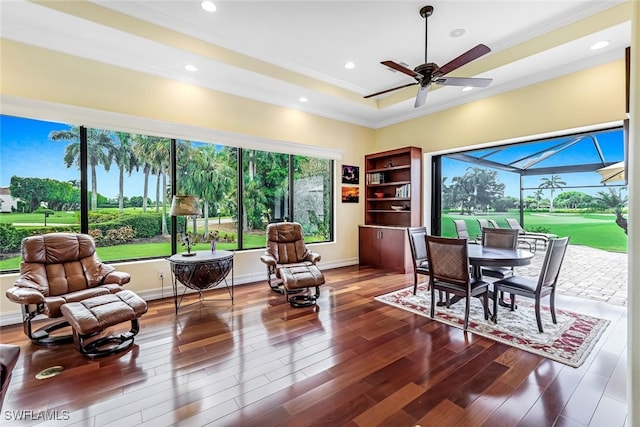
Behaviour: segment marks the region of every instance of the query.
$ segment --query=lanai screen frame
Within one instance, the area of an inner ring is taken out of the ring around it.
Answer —
[[[485,148],[479,148],[432,156],[432,202],[431,229],[433,234],[441,235],[442,183],[442,158],[446,157],[474,165],[515,173],[519,175],[519,221],[524,228],[524,191],[538,188],[523,188],[523,177],[530,176],[552,175],[562,173],[594,172],[601,168],[617,163],[621,160],[606,160],[596,134],[619,130],[623,130],[623,155],[626,163],[628,148],[628,127],[621,125],[602,129],[558,136],[531,140]],[[579,164],[542,167],[535,168],[536,165],[551,157],[560,153],[586,139],[591,140],[597,154],[597,161]],[[508,163],[502,163],[487,158],[515,145],[540,143],[558,139],[567,139],[550,147],[527,154]],[[567,186],[562,188],[592,188],[623,187],[627,184],[626,177],[623,184],[607,184],[584,186]],[[467,154],[480,151],[488,151],[483,156],[475,157]]]

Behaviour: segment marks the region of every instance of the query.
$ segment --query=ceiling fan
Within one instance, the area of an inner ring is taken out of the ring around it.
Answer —
[[[368,98],[418,84],[420,85],[415,102],[415,108],[424,105],[431,83],[448,86],[456,86],[487,87],[493,79],[482,78],[445,77],[445,75],[470,62],[490,52],[490,48],[483,44],[479,44],[441,67],[434,63],[429,63],[427,57],[428,23],[428,17],[433,14],[433,6],[425,6],[420,9],[420,14],[425,20],[425,63],[417,66],[414,70],[407,68],[402,65],[390,60],[381,62],[383,65],[413,77],[417,81],[412,83],[406,84],[365,96],[364,98]]]

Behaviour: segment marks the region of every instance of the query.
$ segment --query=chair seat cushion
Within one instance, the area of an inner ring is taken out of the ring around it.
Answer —
[[[464,285],[461,286],[446,282],[436,281],[435,284],[435,288],[459,294],[465,292]],[[471,295],[474,296],[480,294],[484,292],[488,289],[489,283],[481,280],[471,279],[470,288],[471,286]]]
[[[284,285],[287,289],[295,289],[320,286],[325,283],[325,278],[321,271],[314,265],[306,265],[302,266],[298,266],[282,268],[281,272]]]
[[[278,264],[277,263],[275,273],[276,271],[276,276],[281,279],[282,279],[282,269],[289,269],[294,268],[307,267],[315,264],[309,261],[304,261],[302,262],[293,263],[287,264]]]
[[[502,291],[503,290],[507,292],[512,289],[515,291],[524,291],[528,293],[534,293],[537,287],[537,281],[526,277],[518,276],[513,276],[508,278],[494,282],[494,286],[498,285]]]
[[[485,276],[501,279],[504,279],[513,276],[513,270],[508,267],[482,267],[482,275]]]
[[[133,292],[129,290],[124,290],[115,294],[107,294],[83,300],[83,301],[64,304],[61,309],[65,317],[69,322],[75,331],[82,335],[87,335],[101,331],[111,326],[140,317],[147,311],[147,305],[145,301]]]

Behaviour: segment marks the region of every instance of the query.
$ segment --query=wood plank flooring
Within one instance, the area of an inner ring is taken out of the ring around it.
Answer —
[[[25,338],[20,324],[1,328],[2,343],[20,344],[22,351],[2,412],[3,425],[152,426],[173,425],[196,426],[313,426],[317,425],[372,426],[625,426],[626,418],[626,308],[583,299],[559,296],[556,306],[611,319],[611,323],[584,365],[575,369],[378,302],[372,297],[412,284],[412,276],[372,269],[349,267],[325,271],[326,280],[317,308],[294,309],[264,283],[236,286],[236,305],[224,300],[183,307],[176,317],[172,298],[149,302],[149,312],[143,317],[134,348],[123,354],[92,361],[78,354],[72,345],[49,348],[33,346]],[[56,364],[66,368],[58,377],[37,381],[34,374]],[[213,290],[206,295],[224,298],[225,290]],[[20,415],[28,421],[14,421]],[[192,295],[187,302],[198,300]]]

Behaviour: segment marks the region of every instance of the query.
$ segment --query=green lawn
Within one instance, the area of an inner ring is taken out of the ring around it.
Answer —
[[[13,213],[4,213],[0,214],[0,224],[33,224],[37,226],[43,224],[45,219],[45,215],[41,213],[19,213],[15,212]],[[59,212],[55,211],[46,218],[47,224],[79,224],[78,212]]]
[[[613,252],[627,252],[627,237],[621,228],[616,225],[614,215],[602,213],[575,214],[559,213],[534,213],[524,212],[524,228],[528,230],[544,227],[550,233],[556,234],[560,237],[570,236],[570,244],[582,245]],[[496,214],[492,213],[480,216],[459,215],[454,213],[444,214],[442,218],[442,235],[452,237],[456,235],[453,219],[465,219],[470,236],[480,235],[480,229],[476,218],[495,219],[501,227],[507,227],[505,218],[519,218],[518,211],[512,211],[508,213]]]

